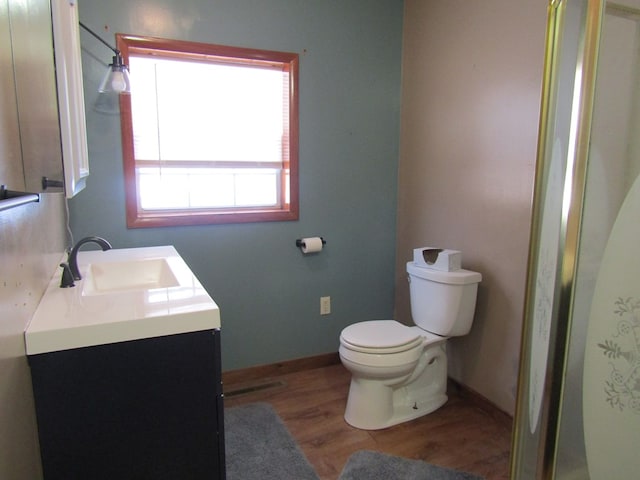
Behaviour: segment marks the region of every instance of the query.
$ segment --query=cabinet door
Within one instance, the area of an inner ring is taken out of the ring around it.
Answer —
[[[66,197],[70,198],[84,188],[89,171],[82,73],[79,33],[78,0],[51,0],[58,98],[65,186]]]
[[[220,333],[216,330],[189,333],[34,355],[29,357],[36,408],[42,462],[45,480],[89,479],[94,480],[136,480],[143,479],[166,480],[184,479],[195,480],[217,480],[225,477],[223,416],[220,377]]]

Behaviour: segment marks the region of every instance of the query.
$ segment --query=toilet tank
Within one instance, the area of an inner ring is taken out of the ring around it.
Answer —
[[[463,269],[447,272],[418,266],[413,262],[407,262],[407,271],[409,275],[411,307],[412,318],[415,324],[423,330],[445,337],[466,335],[470,331],[474,315],[477,293],[477,287],[482,278],[481,274]]]

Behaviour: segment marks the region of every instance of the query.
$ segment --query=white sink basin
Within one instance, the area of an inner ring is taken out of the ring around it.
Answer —
[[[178,281],[165,258],[157,258],[155,259],[146,259],[117,262],[94,263],[89,265],[85,280],[83,284],[83,294],[90,295],[144,289],[152,289],[174,287],[179,285]]]
[[[78,252],[78,263],[82,279],[75,282],[75,288],[60,288],[62,270],[58,268],[25,332],[25,347],[29,355],[198,331],[220,328],[220,310],[173,246],[160,246],[139,248],[83,251]]]

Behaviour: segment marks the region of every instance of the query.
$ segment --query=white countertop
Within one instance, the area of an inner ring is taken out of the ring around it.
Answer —
[[[103,250],[78,252],[79,269],[83,279],[76,281],[76,286],[71,288],[60,288],[62,269],[56,271],[35,313],[25,331],[26,351],[28,355],[183,333],[220,328],[220,310],[173,246]],[[177,286],[150,289],[142,288],[98,293],[90,291],[87,277],[91,263],[121,262],[157,258],[165,258],[177,280]],[[61,261],[66,261],[66,254]]]

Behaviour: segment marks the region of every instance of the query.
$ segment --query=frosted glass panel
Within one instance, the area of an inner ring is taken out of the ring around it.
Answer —
[[[631,318],[640,319],[640,309],[633,311],[634,298],[640,303],[640,274],[631,261],[638,256],[623,245],[640,244],[640,239],[618,239],[619,234],[611,235],[617,218],[616,231],[623,231],[626,238],[635,234],[622,225],[629,222],[621,207],[638,175],[640,160],[638,145],[638,117],[640,113],[638,89],[640,20],[632,11],[607,9],[603,22],[584,204],[583,210],[568,359],[564,382],[565,390],[562,411],[556,473],[556,478],[577,479],[630,478],[640,469],[637,455],[625,456],[624,447],[626,426],[640,433],[640,414],[627,415],[634,399],[640,398],[640,385],[634,392],[633,383],[613,380],[620,374],[627,379],[633,374],[625,365],[625,352],[638,351],[638,344],[622,333],[619,327]],[[622,281],[624,271],[636,279],[636,296],[629,294],[630,281]],[[637,224],[638,215],[636,210],[632,223]],[[602,477],[603,468],[612,476]],[[615,433],[607,435],[607,431],[615,428]],[[618,257],[628,255],[628,261]]]

